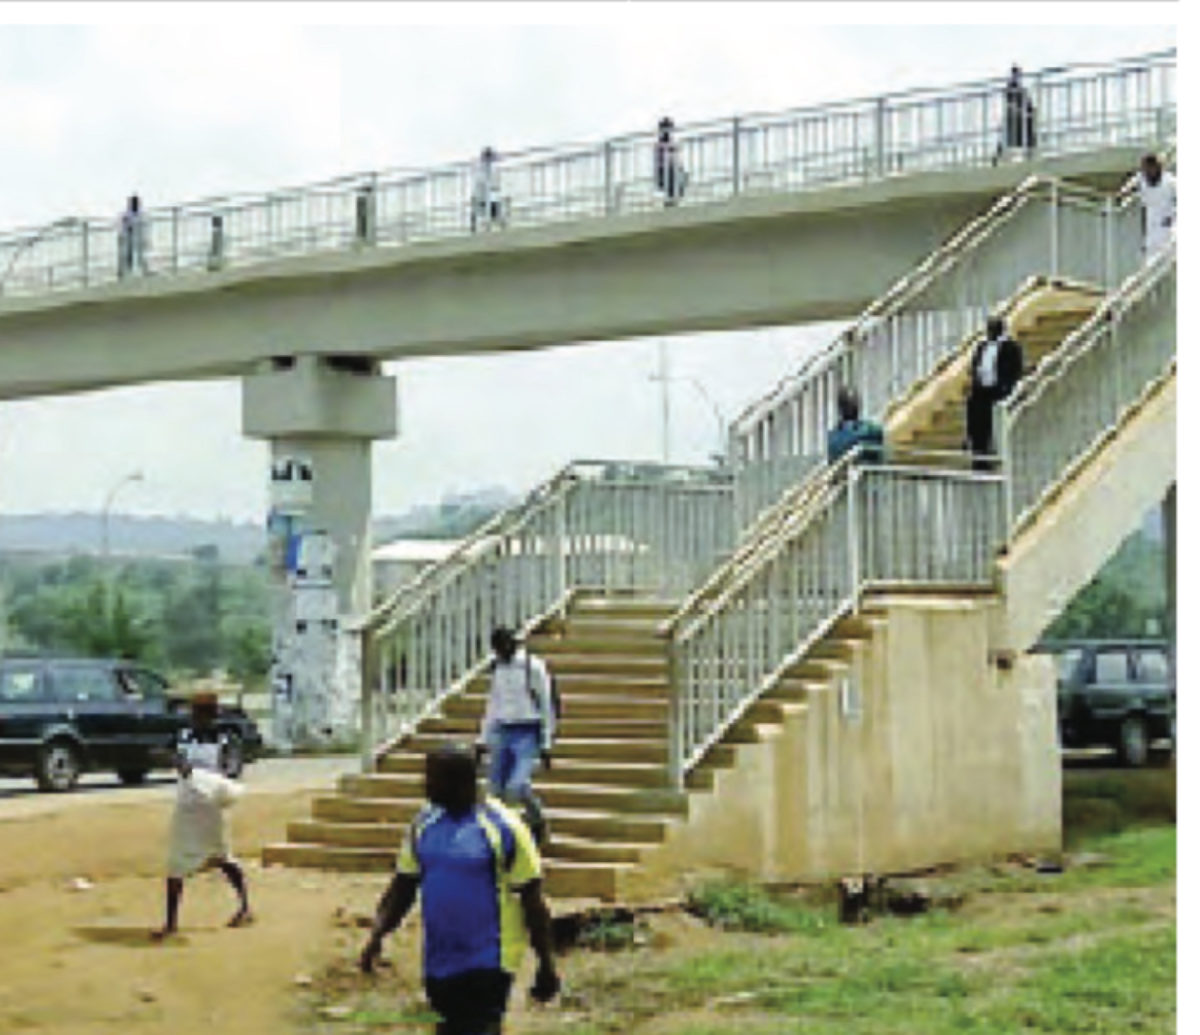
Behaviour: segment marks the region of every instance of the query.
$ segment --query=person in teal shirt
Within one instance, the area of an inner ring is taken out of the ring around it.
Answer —
[[[858,446],[862,445],[861,460],[865,462],[882,463],[884,439],[882,428],[876,423],[859,419],[860,402],[857,392],[849,386],[841,386],[837,395],[839,423],[827,433],[827,461],[831,465]]]
[[[543,897],[541,859],[528,829],[517,815],[495,799],[478,800],[475,754],[464,746],[449,744],[426,758],[426,792],[428,801],[411,824],[399,854],[397,872],[379,904],[373,930],[359,960],[362,971],[371,973],[382,949],[383,939],[400,925],[421,892],[424,939],[424,976],[427,999],[440,1018],[437,1035],[500,1035],[511,986],[522,957],[526,934],[539,959],[531,996],[546,1003],[558,993],[560,985],[552,954],[549,912]]]

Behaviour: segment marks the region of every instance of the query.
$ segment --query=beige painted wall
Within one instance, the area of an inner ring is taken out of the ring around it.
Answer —
[[[628,895],[651,894],[687,876],[722,870],[764,880],[812,879],[853,872],[894,872],[1008,852],[1054,850],[1061,844],[1061,799],[1052,666],[1046,658],[1024,657],[1010,671],[1001,671],[989,659],[995,599],[888,601],[884,626],[858,650],[848,672],[861,694],[861,720],[843,716],[836,683],[811,694],[806,704],[792,707],[784,722],[768,729],[764,743],[739,747],[736,766],[718,772],[713,793],[693,793],[691,817],[674,828],[663,846],[649,853],[640,872],[628,874],[622,890]]]

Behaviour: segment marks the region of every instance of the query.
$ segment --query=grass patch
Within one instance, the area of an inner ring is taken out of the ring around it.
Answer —
[[[726,930],[769,934],[788,933],[810,933],[822,930],[833,921],[833,914],[804,904],[774,896],[760,886],[733,881],[718,881],[705,884],[689,893],[687,909],[713,926]]]

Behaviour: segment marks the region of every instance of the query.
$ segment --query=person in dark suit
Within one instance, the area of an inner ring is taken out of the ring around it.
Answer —
[[[1007,333],[1002,319],[994,316],[987,320],[985,339],[975,348],[970,365],[970,386],[966,407],[967,438],[971,452],[978,458],[992,454],[994,450],[993,433],[993,407],[1011,394],[1024,372],[1023,355],[1020,345]],[[975,469],[987,469],[990,465],[985,461],[976,459]]]

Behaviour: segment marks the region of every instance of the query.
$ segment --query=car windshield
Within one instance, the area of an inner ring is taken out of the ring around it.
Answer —
[[[1059,681],[1068,681],[1074,674],[1082,653],[1080,648],[1072,648],[1063,651],[1057,655],[1056,660]]]
[[[41,697],[41,688],[37,669],[33,667],[14,666],[4,668],[0,673],[0,700],[16,702],[35,700]]]

